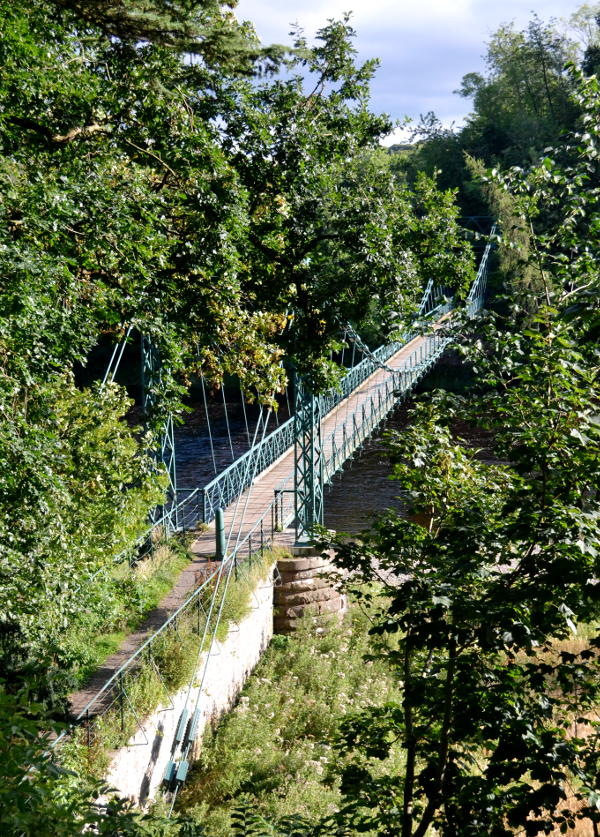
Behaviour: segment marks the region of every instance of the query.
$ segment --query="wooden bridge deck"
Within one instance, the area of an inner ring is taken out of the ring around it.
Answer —
[[[126,638],[117,652],[108,658],[83,688],[69,696],[72,716],[77,717],[107,681],[148,638],[185,600],[203,579],[207,561],[215,555],[215,531],[214,520],[194,541],[191,548],[192,561],[181,573],[172,590],[165,596],[156,609],[150,612],[140,627]],[[251,486],[224,511],[228,553],[244,541],[272,503],[276,489],[293,489],[294,451],[292,447],[267,469],[256,476]],[[373,391],[384,384],[390,373],[387,369],[378,369],[322,420],[321,429],[325,458],[331,454],[330,436],[336,431],[336,444],[341,445],[343,422],[354,413],[360,414],[363,404],[367,404]],[[427,337],[418,336],[403,347],[385,363],[390,369],[401,369],[413,354],[417,360]],[[275,543],[289,546],[292,540],[289,531],[277,535]],[[264,531],[271,533],[270,510],[264,521]],[[255,549],[260,544],[260,529],[252,536]],[[99,712],[103,704],[100,700],[90,713]]]

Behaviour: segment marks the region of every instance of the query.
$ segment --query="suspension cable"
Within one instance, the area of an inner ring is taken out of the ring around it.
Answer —
[[[258,456],[255,455],[249,487],[247,491],[238,530],[235,546],[233,552],[237,550],[241,536],[242,528],[244,523],[248,505],[251,496],[256,469],[259,460]],[[267,428],[272,411],[270,407],[263,421],[264,408],[261,406],[261,411],[258,419],[253,442],[253,447],[255,446],[261,421],[263,425],[261,439],[258,447],[262,448],[266,434]],[[228,551],[242,495],[240,494],[236,500],[226,544],[226,551]],[[251,463],[249,458],[248,464],[247,475],[249,474]]]
[[[288,382],[286,383],[285,392],[286,401],[288,413],[288,418],[292,417],[292,413],[290,405],[289,394],[289,379],[288,377]]]
[[[345,325],[344,334],[344,339],[347,335],[355,346],[369,359],[380,368],[388,371],[393,372],[393,368],[379,360],[359,336],[349,323]]]
[[[134,326],[130,325],[121,341],[115,344],[108,366],[100,387],[100,391],[102,392],[107,384],[113,382],[117,373],[127,343],[133,327]]]
[[[209,439],[215,475],[219,474],[218,473],[214,445],[209,414],[204,377],[203,371],[200,374],[202,391],[208,431]]]
[[[242,407],[245,426],[246,435],[248,443],[249,449],[251,446],[250,434],[246,409],[245,397],[241,382],[240,383],[240,390]]]
[[[221,384],[221,389],[224,408],[224,412],[227,431],[229,444],[230,449],[232,458],[232,462],[235,461],[235,455],[233,447],[228,414],[227,404],[225,394],[224,383]]]

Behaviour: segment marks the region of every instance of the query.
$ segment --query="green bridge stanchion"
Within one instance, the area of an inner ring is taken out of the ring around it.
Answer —
[[[301,378],[297,375],[295,390],[294,436],[294,474],[296,546],[307,546],[311,544],[311,533],[314,526],[323,523],[323,455],[321,437],[321,417],[320,400],[310,389]]]
[[[221,507],[215,510],[215,533],[216,547],[215,556],[217,561],[221,561],[225,558],[226,550],[224,511]]]
[[[169,535],[179,528],[178,513],[174,426],[171,414],[164,423],[160,437],[157,441],[157,449],[155,453],[157,460],[165,465],[169,481],[168,490],[168,500],[166,505],[155,510],[153,523],[162,517],[165,522],[166,534]],[[141,335],[141,367],[142,409],[145,422],[151,414],[156,401],[156,391],[160,382],[161,372],[161,364],[158,351],[148,336]]]

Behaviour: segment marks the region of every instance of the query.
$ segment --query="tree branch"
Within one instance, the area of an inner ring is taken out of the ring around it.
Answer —
[[[145,148],[139,146],[133,142],[123,137],[125,143],[129,145],[139,151],[148,155],[157,161],[161,165],[177,180],[178,176],[176,172],[160,157],[149,149]]]
[[[66,144],[78,137],[86,138],[96,133],[110,133],[109,127],[95,123],[85,126],[79,126],[71,129],[65,134],[54,134],[48,127],[43,125],[35,120],[27,117],[11,116],[7,119],[11,124],[34,132],[43,137],[47,140],[59,144]]]
[[[107,126],[103,126],[96,123],[91,124],[91,125],[76,127],[72,129],[63,135],[57,134],[53,134],[51,137],[52,141],[60,144],[70,142],[74,139],[79,136],[86,138],[96,133],[109,133]]]

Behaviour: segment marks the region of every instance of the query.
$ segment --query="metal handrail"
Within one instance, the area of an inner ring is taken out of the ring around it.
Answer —
[[[368,417],[363,405],[362,412],[363,420],[356,422],[356,410],[346,418],[343,428],[349,420],[354,430],[348,436],[343,429],[345,442],[341,451],[336,445],[335,438],[338,428],[330,435],[331,453],[325,463],[324,472],[327,483],[342,468],[344,463],[374,430],[396,403],[400,401],[416,384],[437,359],[451,339],[437,334],[427,338],[425,357],[417,363],[413,362],[417,355],[416,350],[407,358],[401,368],[395,371],[392,380],[388,379],[376,386],[370,396]],[[163,623],[109,678],[75,718],[75,723],[89,716],[90,710],[114,685],[120,682],[123,675],[132,669],[145,650],[186,611],[224,569],[219,567],[210,574]],[[278,517],[283,527],[293,519],[294,512],[293,501],[288,498],[292,494],[285,489],[292,477],[288,477],[277,488],[273,499],[251,529],[239,542],[233,552],[224,559],[223,567],[236,560],[268,517],[277,503],[281,503],[281,512]],[[180,507],[199,494],[199,489],[194,489]],[[283,503],[288,499],[286,511]]]
[[[488,271],[488,261],[492,249],[495,243],[494,238],[497,233],[497,224],[493,223],[487,243],[481,259],[476,277],[471,287],[466,301],[468,313],[471,314],[482,308],[486,288]]]
[[[212,480],[201,488],[202,520],[206,524],[213,520],[217,508],[225,508],[246,490],[252,483],[251,473],[257,476],[281,457],[294,444],[294,418],[291,417],[265,438],[263,442],[243,454]],[[401,348],[403,344],[398,341],[380,347],[372,353],[374,359],[367,357],[351,369],[340,381],[337,387],[320,396],[320,415],[325,416],[346,398],[384,362]],[[257,467],[248,469],[248,462],[258,456]]]

